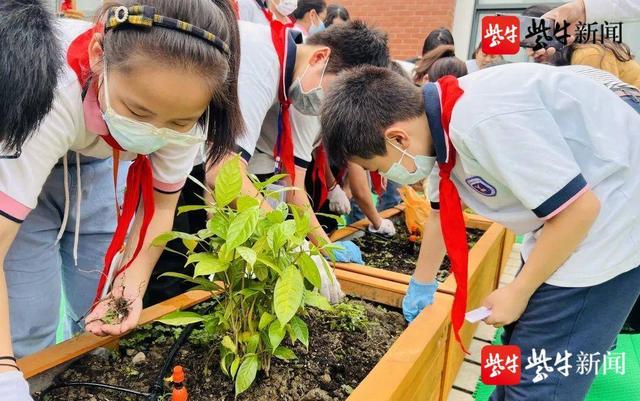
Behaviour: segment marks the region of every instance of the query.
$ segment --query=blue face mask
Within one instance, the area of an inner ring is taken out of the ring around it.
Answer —
[[[319,22],[316,24],[312,24],[309,29],[309,36],[311,36],[317,33],[324,31],[326,28],[326,27],[323,21],[319,20],[319,18],[316,14],[316,18],[318,18]]]
[[[402,149],[392,142],[388,140],[391,145],[403,153],[399,161],[394,163],[388,171],[384,172],[380,172],[380,175],[401,185],[412,185],[427,178],[431,173],[436,161],[436,157],[420,156],[414,156],[409,154],[406,150]],[[409,172],[401,163],[405,156],[411,158],[414,162],[416,166],[416,170],[413,172]]]
[[[109,98],[109,91],[106,67],[105,61],[104,84],[106,106],[106,110],[103,114],[103,118],[108,128],[111,135],[120,146],[126,151],[138,154],[147,155],[156,151],[168,144],[174,144],[180,146],[189,146],[201,143],[205,141],[205,134],[208,130],[208,125],[209,113],[207,112],[206,122],[204,132],[196,122],[189,132],[182,133],[168,128],[158,128],[148,123],[135,120],[118,114],[111,106]]]

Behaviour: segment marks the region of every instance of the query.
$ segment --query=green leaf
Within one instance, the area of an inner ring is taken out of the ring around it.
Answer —
[[[302,302],[303,298],[304,284],[302,276],[296,266],[290,265],[282,273],[278,279],[274,291],[274,310],[279,321],[285,326],[295,314]]]
[[[177,209],[178,211],[177,215],[181,215],[181,214],[189,212],[198,210],[202,210],[208,207],[207,205],[187,205],[183,206],[179,206]]]
[[[216,257],[212,255],[207,255],[207,257],[203,257],[198,263],[197,261],[194,272],[194,277],[203,276],[208,276],[220,272],[227,270],[229,266],[228,264],[221,261]]]
[[[186,248],[190,251],[188,252],[193,252],[196,247],[198,243],[198,241],[190,239],[183,239],[182,241],[185,247]]]
[[[272,224],[277,224],[281,223],[286,220],[286,215],[284,215],[278,210],[274,210],[270,212],[266,215],[268,222]]]
[[[269,272],[268,268],[263,264],[261,263],[256,263],[253,268],[253,272],[258,280],[263,281],[267,280]]]
[[[260,339],[260,334],[256,333],[249,338],[247,342],[247,352],[250,353],[256,353],[259,345]]]
[[[257,355],[247,355],[244,359],[238,371],[236,378],[235,386],[235,390],[236,396],[247,390],[251,385],[254,381],[259,367],[259,360]]]
[[[235,344],[232,339],[228,336],[224,336],[222,340],[222,343],[223,347],[224,347],[230,351],[235,354],[237,353],[237,348]]]
[[[224,216],[222,213],[216,213],[212,218],[207,221],[206,226],[209,231],[213,233],[217,236],[221,238],[226,239],[227,235],[227,231],[229,226],[228,220]]]
[[[316,264],[312,257],[305,253],[300,253],[298,261],[298,265],[301,269],[304,278],[308,280],[315,288],[321,288],[321,277]]]
[[[253,233],[259,218],[259,210],[256,206],[255,208],[248,209],[238,214],[229,227],[227,233],[227,240],[226,245],[229,250],[234,249],[248,240]]]
[[[295,337],[298,341],[299,340],[307,349],[309,345],[309,333],[307,324],[303,320],[297,316],[294,316],[290,322],[289,321],[289,326]]]
[[[267,241],[269,245],[273,252],[278,252],[286,243],[289,239],[295,235],[296,229],[296,223],[292,220],[288,220],[273,226],[268,230],[267,235]]]
[[[262,255],[264,256],[258,256],[257,261],[269,267],[279,274],[279,276],[282,272],[282,270],[277,264],[274,260],[266,255]]]
[[[240,212],[253,207],[257,207],[260,205],[260,201],[257,199],[253,197],[245,195],[242,195],[237,199],[236,204],[236,209]]]
[[[164,316],[157,320],[158,322],[172,326],[182,326],[187,325],[193,323],[200,322],[204,321],[204,317],[199,314],[194,312],[175,311]]]
[[[234,378],[237,372],[240,365],[240,357],[236,355],[236,356],[230,367],[230,372],[229,372],[231,377]]]
[[[256,253],[253,249],[241,246],[241,247],[236,248],[236,250],[240,255],[247,263],[250,267],[253,267],[257,259],[257,257]]]
[[[258,326],[259,330],[263,330],[266,327],[271,323],[272,323],[275,318],[276,317],[267,312],[263,312],[260,319],[259,324]]]
[[[198,236],[180,232],[173,231],[164,233],[155,238],[152,242],[152,246],[165,246],[169,242],[175,239],[187,239],[196,241],[200,241],[200,238]]]
[[[224,163],[222,167],[220,168],[216,177],[214,190],[216,203],[218,207],[223,207],[229,204],[240,195],[242,187],[242,175],[240,165],[239,157],[234,157]]]
[[[272,176],[268,179],[262,182],[254,182],[255,187],[259,190],[261,190],[281,180],[286,177],[287,177],[287,174],[277,174]]]
[[[282,346],[279,346],[273,353],[274,356],[282,360],[290,360],[297,359],[297,357],[294,352],[290,349],[286,347]]]
[[[285,329],[278,320],[274,320],[270,325],[268,330],[269,338],[270,343],[273,349],[276,349],[280,344],[284,338],[286,331]]]
[[[324,296],[317,292],[305,290],[304,293],[304,301],[305,305],[311,306],[324,311],[328,311],[332,309],[332,308],[328,300]]]
[[[159,278],[166,277],[171,277],[180,278],[186,281],[191,283],[196,284],[201,287],[205,290],[214,291],[222,290],[222,287],[207,279],[200,277],[194,278],[190,276],[184,274],[173,272],[168,272],[159,276]]]

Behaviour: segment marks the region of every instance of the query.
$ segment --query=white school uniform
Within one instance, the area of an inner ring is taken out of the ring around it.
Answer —
[[[571,256],[545,283],[566,287],[581,287],[597,285],[640,265],[640,119],[640,115],[605,87],[589,79],[555,67],[530,63],[518,63],[486,69],[459,79],[459,85],[465,91],[453,109],[450,126],[450,136],[458,155],[451,177],[465,203],[479,214],[499,222],[519,234],[527,234],[522,251],[525,261],[529,257],[545,221],[557,215],[588,189],[592,190],[601,203],[601,210],[588,235]],[[430,178],[430,199],[438,206],[438,170],[437,165]],[[439,157],[446,153],[442,139],[434,136],[434,143]],[[434,119],[430,117],[430,128]]]
[[[248,164],[250,172],[254,174],[273,174],[275,165],[273,153],[278,133],[277,125],[279,104],[278,97],[278,90],[281,77],[278,57],[272,42],[270,28],[266,26],[239,21],[241,48],[241,60],[238,87],[240,106],[245,125],[245,131],[237,142],[238,149]],[[290,111],[295,162],[298,167],[307,168],[312,158],[313,146],[319,136],[320,128],[319,117],[303,115],[292,104]],[[288,44],[287,53],[290,70],[295,62],[296,45],[292,38]]]
[[[255,23],[264,25],[269,26],[269,22],[266,17],[260,6],[256,0],[238,0],[239,20]]]
[[[22,222],[31,210],[36,207],[37,199],[45,181],[56,164],[68,151],[73,151],[85,156],[106,159],[112,157],[112,148],[99,136],[107,131],[105,121],[85,120],[81,86],[76,75],[70,67],[65,66],[60,75],[51,112],[45,117],[36,133],[24,144],[20,157],[16,159],[7,159],[0,161],[0,214],[16,222]],[[187,146],[168,145],[150,155],[153,170],[154,188],[167,194],[180,191],[193,166],[193,162],[199,149],[199,145]],[[59,29],[64,50],[79,35],[91,27],[88,23],[80,21],[61,19]],[[121,160],[133,160],[137,155],[129,152],[121,152]]]

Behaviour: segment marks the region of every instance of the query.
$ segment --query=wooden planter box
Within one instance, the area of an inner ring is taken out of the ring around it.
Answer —
[[[440,293],[435,296],[434,304],[430,306],[405,330],[372,370],[349,397],[347,401],[434,401],[441,400],[443,392],[442,384],[445,379],[444,373],[451,327],[449,315],[453,299],[450,294]],[[76,337],[19,360],[18,364],[28,379],[43,381],[42,377],[61,365],[95,349],[116,342],[118,337],[97,337],[91,334],[84,333]],[[377,278],[346,271],[338,271],[337,274],[345,292],[352,295],[391,306],[399,306],[407,286],[399,283],[387,282]],[[144,310],[140,324],[145,324],[175,310],[188,308],[210,298],[211,293],[200,291],[191,291]]]
[[[477,215],[465,214],[465,221],[468,228],[485,229],[485,233],[472,248],[469,253],[468,276],[468,296],[467,311],[480,307],[485,297],[498,287],[500,276],[508,260],[515,238],[513,234],[500,225]],[[336,270],[338,277],[347,274],[355,274],[363,276],[369,276],[378,281],[371,281],[377,285],[386,286],[387,290],[394,293],[402,289],[397,284],[407,286],[410,279],[409,275],[363,265],[336,263]],[[464,354],[460,346],[454,339],[452,330],[450,330],[442,389],[441,399],[446,401],[450,390],[464,359]],[[478,324],[471,324],[466,321],[461,331],[461,337],[465,347],[469,348]],[[438,292],[452,296],[455,292],[456,286],[455,280],[452,275],[439,285]],[[351,227],[347,227],[334,233],[333,240],[338,240],[353,234],[359,230]],[[403,206],[381,212],[385,219],[401,213]],[[352,225],[359,228],[367,228],[370,222],[365,219]],[[371,292],[384,290],[376,287]]]

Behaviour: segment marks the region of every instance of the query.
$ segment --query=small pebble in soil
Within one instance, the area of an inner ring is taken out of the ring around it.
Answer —
[[[146,360],[146,355],[142,352],[138,352],[132,359],[132,363],[135,365],[141,364],[145,362]]]
[[[131,357],[135,355],[138,352],[134,349],[127,349],[126,351],[126,355]]]
[[[330,383],[332,380],[330,375],[328,374],[323,374],[325,375],[321,376],[321,381],[326,384]]]

